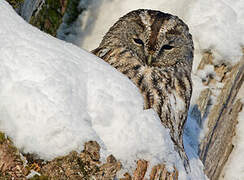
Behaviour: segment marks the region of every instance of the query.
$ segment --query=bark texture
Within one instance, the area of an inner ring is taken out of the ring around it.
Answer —
[[[200,144],[199,151],[199,155],[205,167],[205,172],[209,179],[214,180],[218,179],[223,168],[228,159],[229,156],[233,149],[232,139],[235,135],[235,131],[238,120],[238,114],[242,109],[243,105],[239,99],[235,99],[243,83],[244,79],[244,57],[238,64],[233,67],[228,69],[224,64],[218,67],[215,67],[216,74],[220,77],[219,80],[220,82],[225,83],[218,97],[216,102],[211,109],[207,117],[208,121],[208,130]],[[198,101],[203,103],[199,105],[201,114],[205,114],[206,110],[205,106],[207,99],[203,96],[199,99],[206,99]],[[203,62],[204,61],[211,64],[211,60],[207,60],[203,58]],[[210,94],[205,92],[201,92],[204,94]],[[201,63],[200,66],[202,67],[204,63]],[[214,83],[213,79],[211,83]]]

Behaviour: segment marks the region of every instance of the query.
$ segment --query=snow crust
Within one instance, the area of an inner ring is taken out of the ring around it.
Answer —
[[[239,46],[244,46],[244,2],[241,0],[204,0],[206,1],[199,0],[195,1],[191,0],[180,0],[182,1],[174,0],[169,1],[167,0],[156,1],[148,0],[133,0],[135,1],[126,0],[122,1],[118,0],[96,0],[89,4],[88,10],[82,13],[70,29],[65,29],[66,36],[62,36],[62,38],[83,48],[88,50],[92,50],[96,48],[109,28],[122,16],[132,10],[144,8],[158,10],[176,15],[183,19],[188,24],[194,40],[195,48],[195,55],[193,67],[193,71],[195,71],[200,61],[202,51],[203,52],[211,49],[215,58],[215,64],[223,61],[234,64],[239,61],[242,54],[241,47]],[[62,29],[60,29],[60,34],[62,34]],[[81,3],[85,0],[81,0],[80,3]]]
[[[73,45],[54,38],[27,24],[23,19],[19,17],[6,1],[0,1],[0,87],[0,130],[10,136],[17,147],[24,152],[34,153],[44,159],[49,160],[57,156],[64,155],[73,150],[81,151],[85,141],[95,140],[102,146],[102,159],[111,153],[123,163],[125,169],[129,170],[135,167],[136,158],[140,158],[150,161],[151,165],[164,162],[170,168],[174,166],[179,170],[180,179],[205,179],[202,164],[190,146],[190,162],[192,169],[191,174],[186,174],[181,160],[175,151],[167,129],[162,126],[159,118],[153,110],[143,110],[143,99],[138,90],[129,79],[106,63],[88,52]]]

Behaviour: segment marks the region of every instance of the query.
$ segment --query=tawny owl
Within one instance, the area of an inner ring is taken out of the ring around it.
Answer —
[[[170,129],[170,134],[175,146],[184,162],[186,169],[189,169],[189,162],[184,150],[183,141],[183,130],[187,117],[187,112],[189,107],[192,90],[191,76],[191,72],[193,57],[193,44],[192,37],[186,24],[176,16],[158,11],[141,9],[130,12],[119,19],[110,29],[104,37],[98,48],[92,51],[96,55],[101,58],[131,79],[135,85],[139,88],[144,98],[144,105],[145,109],[152,108],[157,112],[163,125]]]

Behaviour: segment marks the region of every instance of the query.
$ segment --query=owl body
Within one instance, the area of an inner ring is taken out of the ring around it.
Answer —
[[[139,89],[144,98],[144,109],[153,108],[158,114],[163,125],[170,129],[170,134],[175,146],[184,162],[185,167],[188,166],[188,159],[185,153],[183,143],[183,130],[185,122],[187,118],[187,112],[189,107],[192,90],[191,76],[191,72],[193,56],[193,42],[187,26],[182,20],[175,16],[158,11],[141,9],[131,12],[119,19],[110,29],[103,39],[99,47],[92,51],[96,55],[108,63],[127,76]]]

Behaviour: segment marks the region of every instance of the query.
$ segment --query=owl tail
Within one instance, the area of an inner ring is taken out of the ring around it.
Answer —
[[[189,160],[184,149],[183,140],[182,136],[180,136],[177,142],[172,136],[171,138],[174,143],[175,149],[177,151],[178,151],[180,157],[183,161],[183,164],[185,169],[187,173],[187,174],[191,172],[190,163],[189,165]]]
[[[182,160],[183,160],[183,164],[185,169],[187,173],[190,173],[191,172],[190,163],[189,165],[189,160],[184,150],[185,149],[179,148],[178,151],[179,154]]]

